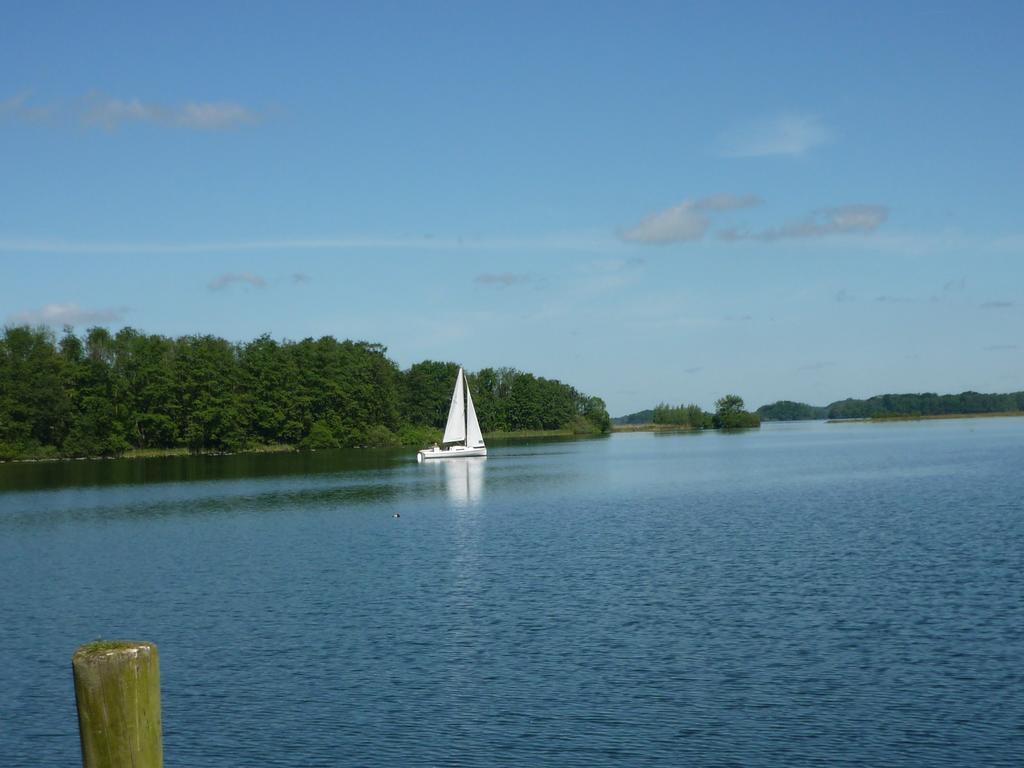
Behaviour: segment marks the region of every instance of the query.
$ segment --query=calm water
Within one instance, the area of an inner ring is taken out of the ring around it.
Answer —
[[[406,452],[361,452],[0,466],[0,766],[80,765],[69,658],[78,644],[98,637],[152,639],[161,651],[166,764],[174,766],[1014,765],[1024,765],[1024,418],[920,423],[774,426],[744,434],[619,435],[606,439],[496,446],[486,460],[421,466]]]

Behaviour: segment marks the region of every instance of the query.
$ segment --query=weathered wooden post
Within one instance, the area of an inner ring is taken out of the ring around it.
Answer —
[[[162,768],[159,662],[156,645],[148,642],[120,641],[98,641],[81,646],[73,655],[72,661],[82,754],[83,768]]]

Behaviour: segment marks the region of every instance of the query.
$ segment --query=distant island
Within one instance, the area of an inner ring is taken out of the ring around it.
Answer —
[[[627,431],[645,428],[669,428],[702,429],[711,428],[728,423],[735,426],[756,426],[762,421],[837,420],[856,419],[883,420],[926,418],[947,418],[988,415],[1024,415],[1024,392],[1000,394],[985,394],[969,391],[958,394],[940,395],[933,393],[877,395],[866,399],[847,398],[824,406],[815,406],[801,402],[783,400],[759,407],[753,414],[741,416],[743,404],[740,399],[738,411],[734,406],[724,415],[706,413],[698,405],[672,406],[663,403],[655,407],[611,419],[614,430]]]
[[[883,394],[864,399],[849,398],[823,406],[814,406],[794,401],[780,401],[758,408],[757,412],[764,421],[785,421],[819,419],[837,420],[844,419],[891,419],[948,417],[972,415],[1015,414],[1024,413],[1024,391],[1002,394],[985,394],[968,391],[957,394],[940,395],[932,393]]]
[[[125,328],[113,334],[103,327],[90,328],[82,338],[66,327],[59,341],[49,328],[23,326],[7,326],[0,337],[0,460],[161,454],[171,452],[226,452],[347,447],[423,446],[440,439],[459,364],[426,360],[401,371],[381,344],[324,337],[278,342],[266,334],[246,343],[233,343],[209,334],[170,338]],[[503,366],[469,373],[469,383],[482,430],[492,435],[530,433],[597,434],[609,431],[611,423],[603,399],[584,394],[567,384]]]
[[[709,429],[738,429],[759,428],[761,420],[760,414],[746,411],[743,399],[737,395],[729,394],[716,401],[716,409],[714,413],[705,412],[701,407],[695,404],[673,406],[667,403],[661,403],[652,409],[641,411],[612,419],[612,428],[616,431],[636,431],[650,429],[700,430]]]

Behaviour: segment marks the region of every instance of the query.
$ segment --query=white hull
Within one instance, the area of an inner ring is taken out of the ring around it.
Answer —
[[[446,448],[433,448],[421,450],[417,453],[417,461],[421,462],[425,460],[461,458],[480,457],[487,455],[487,449],[483,446],[469,448],[471,447],[459,445],[454,445]]]

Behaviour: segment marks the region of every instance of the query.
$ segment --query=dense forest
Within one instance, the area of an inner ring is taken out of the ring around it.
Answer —
[[[638,425],[649,424],[653,422],[654,414],[654,409],[647,409],[641,411],[618,417],[612,419],[613,425]]]
[[[835,419],[959,415],[1016,412],[1024,411],[1024,392],[1000,394],[985,394],[969,391],[958,394],[942,395],[931,393],[886,394],[864,399],[846,399],[821,407],[789,401],[781,401],[761,407],[757,411],[764,420]]]
[[[0,340],[0,459],[120,455],[130,449],[187,448],[192,451],[239,451],[262,445],[287,444],[302,448],[358,446],[421,445],[440,438],[458,367],[456,362],[423,361],[403,371],[387,357],[384,345],[329,337],[279,342],[266,335],[246,343],[233,343],[211,335],[170,338],[125,328],[114,334],[101,327],[91,328],[81,338],[67,327],[59,341],[49,328],[6,327]],[[569,385],[510,368],[484,368],[468,377],[483,432],[566,429],[579,433],[608,431],[611,423],[602,399],[582,394]]]
[[[711,428],[713,426],[712,415],[706,412],[699,406],[695,404],[673,406],[664,402],[657,405],[651,413],[650,423],[662,425],[669,425],[695,429]]]
[[[828,406],[823,407],[813,406],[805,403],[785,400],[759,407],[756,412],[766,421],[790,421],[824,419],[828,418]]]

